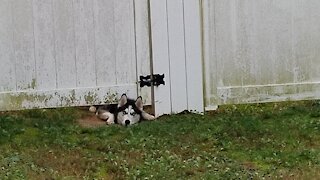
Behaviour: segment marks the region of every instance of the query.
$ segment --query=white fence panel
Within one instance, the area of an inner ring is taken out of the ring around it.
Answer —
[[[136,41],[136,49],[137,65],[137,69],[138,75],[147,75],[151,73],[150,54],[150,38],[149,33],[150,35],[149,18],[149,3],[148,5],[149,0],[138,0],[140,1],[135,1],[135,23],[136,35],[135,33]],[[151,105],[152,101],[151,89],[146,87],[141,87],[143,88],[138,87],[138,91],[139,93],[143,98],[144,104],[147,104]]]
[[[203,60],[202,44],[201,33],[202,35],[201,10],[201,5],[199,0],[184,0],[185,30],[186,66],[187,88],[188,110],[193,111],[200,113],[204,112],[203,76],[203,69],[202,58]]]
[[[95,16],[94,5],[91,1],[83,0],[73,0],[74,12],[74,26],[76,30],[75,33],[75,46],[76,44],[75,50],[77,62],[76,66],[77,82],[77,87],[93,87],[97,85],[96,71],[97,67],[96,58],[96,53],[95,49],[96,45],[95,32]]]
[[[65,1],[66,0],[54,0],[53,3],[54,22],[55,42],[56,67],[57,81],[57,86],[60,90],[60,88],[71,88],[76,87],[77,82],[76,55],[75,34],[76,30],[74,25],[73,6],[73,1],[69,0]]]
[[[96,71],[97,85],[102,86],[116,84],[116,58],[115,39],[114,10],[114,1],[97,0],[93,1],[94,5],[94,15],[95,23],[94,21],[95,31],[95,39],[96,45],[95,43],[96,53]],[[108,61],[105,60],[108,59]]]
[[[168,33],[167,10],[167,0],[162,0],[158,1],[150,1],[151,31],[152,44],[152,48],[153,74],[164,74],[165,76],[166,86],[155,87],[154,98],[154,104],[155,112],[159,115],[166,114],[170,114],[172,109],[171,109],[170,78],[170,73],[168,41]]]
[[[289,100],[314,99],[320,98],[320,75],[319,71],[320,65],[320,36],[319,32],[320,28],[320,1],[314,0],[284,0],[280,1],[260,0],[261,1],[251,0],[221,1],[216,0],[205,0],[203,5],[204,11],[205,77],[205,101],[206,107],[208,107],[220,104],[262,102]]]
[[[35,56],[34,52],[35,52],[34,38],[33,13],[33,9],[32,0],[25,0],[23,1],[11,1],[12,11],[11,13],[5,16],[6,17],[12,19],[12,25],[11,29],[13,30],[13,43],[15,63],[16,84],[17,90],[23,90],[35,87],[36,71],[36,65]]]
[[[56,64],[55,57],[56,59],[55,40],[55,36],[53,16],[53,9],[52,2],[45,0],[38,0],[33,2],[34,26],[34,34],[37,36],[34,36],[35,48],[36,72],[36,84],[38,89],[49,89],[56,86],[57,75],[55,70]]]
[[[169,0],[167,6],[168,25],[169,49],[170,68],[171,88],[171,96],[172,112],[180,112],[184,110],[188,109],[187,87],[186,68],[186,56],[185,37],[185,33],[184,35],[185,30],[184,11],[184,5],[182,0]]]
[[[115,102],[116,98],[123,93],[127,93],[130,97],[135,97],[143,90],[137,88],[137,75],[150,72],[149,45],[148,16],[147,1],[119,0],[94,0],[90,1],[84,0],[24,0],[18,1],[0,0],[0,60],[1,64],[0,87],[0,110],[11,110],[42,107],[76,106]],[[150,105],[150,88],[145,88],[143,96]],[[137,68],[141,63],[145,66]]]
[[[203,112],[203,89],[202,77],[201,30],[201,25],[200,0],[160,0],[158,1],[150,1],[152,46],[153,58],[152,57],[154,74],[165,74],[165,79],[166,85],[164,86],[155,87],[154,94],[156,115],[175,113],[185,110]]]
[[[16,81],[15,60],[15,54],[13,46],[13,33],[12,29],[13,25],[12,22],[12,17],[10,16],[12,7],[10,0],[0,0],[0,26],[1,24],[0,33],[0,56],[1,60],[0,71],[1,72],[0,79],[0,92],[3,91],[15,91],[16,89]]]

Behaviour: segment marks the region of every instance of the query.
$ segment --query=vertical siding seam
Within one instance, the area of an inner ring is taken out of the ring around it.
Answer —
[[[201,66],[202,72],[201,76],[202,76],[203,87],[202,91],[203,95],[203,108],[207,107],[206,106],[206,101],[207,97],[206,92],[206,87],[207,85],[205,77],[206,73],[205,65],[206,49],[205,50],[206,44],[204,39],[205,33],[205,28],[204,21],[205,23],[204,16],[204,0],[199,0],[199,6],[200,24],[200,33],[201,53]]]
[[[34,21],[35,23],[34,13],[35,9],[34,11],[34,2],[35,1],[31,0],[32,10],[32,16],[33,32],[33,38],[34,54],[34,67],[35,65],[34,72],[34,81],[33,79],[31,83],[33,83],[31,84],[35,83],[35,85],[36,86],[32,87],[34,85],[31,85],[31,88],[34,89],[37,87],[37,63],[36,50],[35,29],[35,25]]]
[[[294,73],[295,75],[294,70],[295,66],[296,68],[296,63],[295,50],[294,52],[295,48],[294,45],[295,41],[294,30],[294,15],[295,11],[294,6],[292,1],[291,6],[291,13],[292,11],[291,18],[291,52],[292,50],[291,55],[291,57],[293,61],[292,60],[293,64],[292,62],[293,67],[290,67],[293,69],[289,69],[293,72],[293,82],[295,83],[297,82]]]
[[[132,3],[133,7],[132,5],[133,15],[133,20],[134,30],[133,28],[134,34],[134,52],[135,54],[133,55],[135,59],[135,63],[136,73],[136,83],[137,97],[138,95],[139,89],[138,82],[139,78],[138,65],[137,48],[137,39],[136,22],[136,13],[135,4],[135,0],[132,0]]]
[[[74,47],[74,62],[75,64],[74,63],[75,71],[75,77],[76,83],[75,81],[75,85],[77,88],[79,84],[78,80],[78,76],[77,61],[77,54],[76,39],[76,35],[75,20],[75,14],[74,1],[75,0],[71,1],[72,11],[73,16],[72,14],[73,31],[73,35],[74,39],[73,38],[74,43],[73,41]]]
[[[117,2],[116,0],[112,0],[112,4],[113,8],[112,7],[113,14],[112,12],[113,20],[113,39],[112,37],[114,46],[113,50],[114,52],[114,63],[116,71],[115,72],[115,84],[118,85],[117,70],[117,45],[115,35],[116,37],[116,29],[115,14],[115,2]]]
[[[172,104],[172,91],[171,82],[172,84],[171,79],[171,69],[170,60],[171,62],[170,57],[170,39],[169,30],[169,26],[168,21],[169,23],[168,10],[168,5],[167,0],[165,1],[166,7],[166,14],[165,12],[166,17],[167,33],[168,43],[167,41],[168,57],[168,62],[169,60],[168,65],[169,70],[168,73],[169,71],[170,89],[169,87],[170,91],[170,108],[171,112],[173,111]]]
[[[58,88],[58,79],[57,64],[56,47],[56,37],[55,26],[56,28],[55,19],[54,4],[54,0],[51,1],[52,7],[52,15],[53,27],[53,31],[54,47],[54,56],[55,72],[56,86],[55,84],[57,90]]]
[[[12,34],[12,40],[13,44],[12,45],[13,53],[14,65],[15,77],[18,77],[17,76],[17,72],[16,68],[17,64],[16,51],[14,44],[15,40],[15,35],[14,31],[15,33],[14,20],[14,16],[13,1],[10,1],[11,9],[11,15],[12,19],[11,17],[12,23],[11,21],[13,29]],[[17,78],[15,78],[15,90],[18,90],[17,79]]]
[[[96,29],[95,14],[95,4],[96,0],[92,0],[94,1],[91,1],[92,5],[92,10],[93,26],[93,37],[94,35],[93,39],[94,43],[93,45],[94,45],[93,49],[94,47],[94,59],[95,63],[94,61],[95,69],[95,83],[97,87],[98,85],[97,69],[97,61],[96,56],[97,58],[96,51]]]
[[[137,77],[137,68],[136,47],[136,43],[135,38],[136,40],[135,33],[136,35],[135,26],[135,13],[134,4],[134,0],[132,0],[130,4],[129,5],[129,12],[133,14],[128,14],[132,16],[130,20],[130,55],[130,66],[132,66],[136,68],[132,70],[131,69],[130,76],[132,77],[136,77],[133,79],[127,79],[127,83],[132,83],[132,80],[134,80],[135,85],[136,83],[138,78]],[[136,88],[137,90],[138,93],[138,88]]]
[[[147,16],[148,20],[148,39],[149,50],[150,66],[150,71],[149,71],[151,75],[154,73],[153,51],[152,36],[152,20],[151,5],[151,1],[149,0],[147,0],[147,7],[148,13],[147,11],[148,17]],[[155,115],[155,89],[153,85],[151,85],[151,99],[152,111]]]
[[[182,5],[183,9],[182,7],[183,13],[183,31],[184,35],[183,33],[184,39],[184,50],[185,60],[184,58],[185,64],[185,72],[186,88],[186,93],[187,109],[189,109],[189,98],[188,93],[189,95],[188,86],[189,88],[188,77],[187,62],[187,56],[186,52],[187,54],[186,47],[186,29],[185,24],[186,26],[185,21],[185,5],[184,0],[182,0]]]
[[[216,16],[216,1],[214,0],[213,3],[214,8],[213,17],[214,33],[214,53],[215,51],[214,56],[215,60],[214,64],[215,64],[214,72],[215,70],[215,75],[216,79],[214,83],[217,85],[215,85],[217,88],[218,84],[218,76],[219,78],[218,73],[218,63],[217,46],[217,33]],[[211,33],[207,33],[209,34],[209,43],[211,39]],[[209,15],[211,12],[211,8],[207,8],[209,9]],[[208,23],[209,27],[210,29],[210,26]],[[210,19],[210,14],[209,17]],[[211,52],[209,55],[210,56]],[[209,5],[210,7],[210,4]]]

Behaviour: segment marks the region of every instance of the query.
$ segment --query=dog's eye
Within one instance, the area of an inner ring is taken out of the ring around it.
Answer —
[[[134,112],[129,113],[133,116],[137,114]]]
[[[123,115],[129,114],[125,111],[123,111]]]

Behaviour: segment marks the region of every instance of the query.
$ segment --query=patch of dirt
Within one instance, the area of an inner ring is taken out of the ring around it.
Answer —
[[[75,121],[82,127],[89,128],[96,128],[104,126],[106,126],[106,122],[98,118],[93,114],[92,115],[88,115],[81,118]]]
[[[244,168],[249,170],[253,170],[257,169],[256,165],[252,162],[246,161],[247,162],[243,162],[243,164],[242,164]]]
[[[96,117],[95,113],[89,112],[89,107],[85,107],[81,108],[82,113],[81,114],[81,118],[77,119],[76,121],[81,127],[88,128],[96,128],[104,126],[107,126],[106,121],[104,121]]]

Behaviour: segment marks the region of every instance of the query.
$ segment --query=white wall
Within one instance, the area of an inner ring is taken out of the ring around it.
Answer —
[[[205,60],[204,64],[205,72],[205,102],[207,107],[213,106],[219,104],[257,102],[288,100],[313,99],[320,98],[320,32],[320,1],[316,0],[226,0],[204,0],[203,8],[204,10],[204,30]]]

